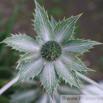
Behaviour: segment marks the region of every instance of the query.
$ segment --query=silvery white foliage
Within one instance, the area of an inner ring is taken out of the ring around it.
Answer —
[[[34,23],[35,31],[36,31],[39,38],[36,40],[24,34],[24,35],[19,34],[13,35],[12,36],[5,39],[2,43],[6,43],[7,45],[12,47],[14,49],[19,50],[19,52],[23,52],[24,53],[19,60],[17,68],[19,69],[19,74],[18,72],[19,77],[19,81],[23,81],[23,82],[35,77],[35,76],[39,75],[40,77],[41,84],[43,85],[46,90],[51,96],[53,98],[54,91],[55,91],[60,79],[58,78],[61,78],[66,82],[72,86],[73,85],[77,87],[79,87],[79,80],[76,74],[77,70],[79,72],[85,72],[91,70],[91,69],[86,68],[86,67],[82,62],[76,55],[78,54],[82,54],[92,48],[93,45],[97,45],[101,43],[93,41],[88,40],[84,40],[76,39],[71,40],[73,34],[75,29],[75,24],[81,15],[73,16],[67,19],[63,19],[61,22],[57,23],[55,21],[51,23],[50,23],[47,12],[45,12],[44,8],[43,8],[38,4],[36,0],[35,0],[36,10],[35,8],[35,13],[37,13],[33,16],[35,17]],[[61,52],[58,51],[60,53],[59,57],[56,58],[56,60],[53,60],[53,59],[57,53],[58,47],[54,47],[54,44],[60,46],[58,46],[61,51]],[[46,43],[54,43],[51,50],[51,44],[50,45],[50,47],[46,45],[45,48],[41,51],[41,49],[45,43]],[[48,51],[50,50],[50,51],[55,50],[52,52],[56,51],[55,54],[48,54],[48,52],[44,50],[46,49],[49,48]],[[47,60],[48,56],[50,56],[51,61]],[[47,54],[47,56],[44,56],[45,58],[44,57],[43,59],[43,55]],[[42,56],[42,53],[40,52],[43,52],[44,53]]]
[[[72,71],[77,71],[81,72],[82,71],[86,71],[84,72],[91,70],[87,68],[78,57],[71,53],[64,52],[60,59],[61,59],[61,60],[71,71],[74,70]]]
[[[20,81],[23,80],[21,81],[30,80],[28,79],[33,78],[39,74],[42,70],[44,63],[45,62],[41,59],[36,60],[38,61],[32,61],[28,62],[24,63],[26,62],[21,63],[19,67],[18,66],[19,71],[18,76],[19,74],[19,79]],[[27,75],[28,75],[28,76],[27,77]]]
[[[53,64],[54,63],[47,63],[43,69],[42,74],[41,72],[40,78],[41,82],[44,87],[45,89],[46,87],[46,91],[49,92],[49,93],[52,97],[53,95],[52,96],[53,92],[55,89],[59,81],[56,74]],[[45,79],[44,80],[44,78],[45,78]]]
[[[55,28],[53,34],[54,40],[62,44],[70,40],[72,35],[74,32],[75,28],[75,24],[77,20],[78,20],[81,15],[82,14],[75,16],[73,16],[65,20],[64,18],[60,23],[59,21]]]
[[[32,51],[34,52],[28,52],[23,55],[22,54],[20,60],[25,60],[23,61],[28,62],[32,60],[35,60],[40,57],[40,54],[37,55],[37,50],[36,52]]]
[[[71,71],[70,72],[70,68],[69,70],[65,65],[66,64],[64,64],[59,60],[57,61],[56,61],[54,65],[55,65],[55,69],[56,69],[58,75],[65,80],[65,82],[69,83],[71,86],[73,85],[78,87],[78,84],[77,84],[75,79]]]
[[[10,102],[11,103],[16,103],[14,102],[21,103],[29,103],[35,99],[36,97],[36,93],[37,95],[38,90],[33,89],[27,90],[29,89],[25,90],[19,90],[15,92],[16,93],[12,95],[11,98],[12,98]]]
[[[38,34],[39,34],[42,39],[46,41],[52,40],[51,39],[52,34],[51,36],[52,33],[52,28],[49,20],[48,17],[47,12],[43,9],[45,8],[43,8],[35,1],[36,8],[35,11],[36,15],[34,15],[35,17],[34,24],[35,30],[37,33]]]
[[[11,37],[9,37],[2,41],[2,43],[5,43],[9,46],[13,48],[11,49],[15,49],[19,51],[20,52],[26,52],[24,53],[29,52],[34,52],[39,50],[39,48],[37,44],[34,39],[29,36],[28,36],[24,34],[23,35],[20,33],[15,35],[11,34]],[[22,41],[22,42],[21,43],[21,41]]]
[[[64,44],[62,49],[65,51],[67,51],[74,54],[82,54],[86,52],[88,52],[89,49],[92,48],[93,45],[96,45],[101,44],[95,41],[86,40],[80,39],[74,39],[72,40],[68,40],[70,41],[66,42],[66,44]]]

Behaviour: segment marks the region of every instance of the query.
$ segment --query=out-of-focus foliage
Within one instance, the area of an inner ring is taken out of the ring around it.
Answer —
[[[7,83],[8,83],[11,78],[12,74],[12,71],[9,69],[14,68],[10,66],[13,66],[15,64],[16,60],[18,57],[17,53],[14,51],[10,52],[12,51],[9,51],[9,48],[5,48],[5,45],[4,44],[0,44],[0,88]],[[14,22],[19,12],[19,11],[24,3],[26,1],[24,0],[20,1],[22,0],[20,0],[19,4],[14,8],[13,12],[9,18],[5,17],[4,19],[3,16],[3,15],[5,11],[4,12],[1,8],[0,11],[0,20],[1,18],[0,23],[0,41],[4,40],[9,34],[10,36],[10,33],[14,26]],[[0,103],[9,103],[9,94],[13,93],[14,92],[16,88],[13,88],[9,90],[5,93],[3,94],[5,95],[0,96]],[[4,27],[6,28],[2,29],[4,25],[6,26]]]
[[[16,91],[11,97],[10,103],[53,103],[52,99],[51,99],[50,95],[46,94],[43,90],[42,85],[41,87],[38,79],[34,79],[36,80],[30,80],[26,83],[25,84],[27,85],[22,84],[24,85],[21,85],[19,89],[17,90]],[[68,85],[65,84],[65,82],[61,82],[59,88],[58,86],[57,92],[54,93],[54,102],[56,103],[60,103],[60,95],[78,95],[82,94],[80,90],[74,87],[72,88]]]

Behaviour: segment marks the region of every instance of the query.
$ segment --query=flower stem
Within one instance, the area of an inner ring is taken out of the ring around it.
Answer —
[[[19,76],[18,76],[12,80],[7,84],[0,89],[0,95],[13,85],[15,83],[18,81]]]
[[[79,76],[79,77],[92,84],[96,86],[102,90],[103,90],[103,86],[100,85],[91,79],[85,76],[78,72],[75,73]]]

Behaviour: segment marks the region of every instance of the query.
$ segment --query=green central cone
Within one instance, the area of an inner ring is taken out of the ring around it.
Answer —
[[[42,58],[46,60],[47,61],[51,62],[57,60],[60,56],[62,52],[61,46],[56,42],[54,41],[49,41],[47,42],[42,46],[41,50],[41,54]]]

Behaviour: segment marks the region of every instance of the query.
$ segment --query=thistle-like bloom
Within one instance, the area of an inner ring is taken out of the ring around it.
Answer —
[[[87,68],[86,67],[82,62],[76,55],[81,54],[88,51],[88,49],[92,48],[93,45],[101,44],[99,43],[94,41],[77,39],[72,39],[72,35],[74,34],[75,26],[76,21],[78,20],[81,15],[82,14],[75,16],[71,16],[71,17],[67,19],[63,19],[62,21],[57,23],[53,22],[50,23],[48,16],[44,9],[35,1],[36,7],[34,17],[35,17],[34,24],[35,30],[37,34],[38,35],[36,40],[24,34],[25,35],[21,35],[20,33],[16,35],[12,35],[12,37],[9,37],[5,39],[2,43],[6,43],[14,49],[19,50],[19,52],[25,53],[21,56],[21,60],[20,58],[17,68],[19,69],[18,77],[19,75],[19,81],[23,81],[23,82],[35,77],[35,76],[39,76],[40,78],[41,83],[48,93],[53,97],[53,93],[57,86],[60,80],[59,78],[61,78],[71,85],[72,86],[73,85],[77,87],[79,87],[79,80],[76,74],[76,72],[85,72],[91,70]]]

